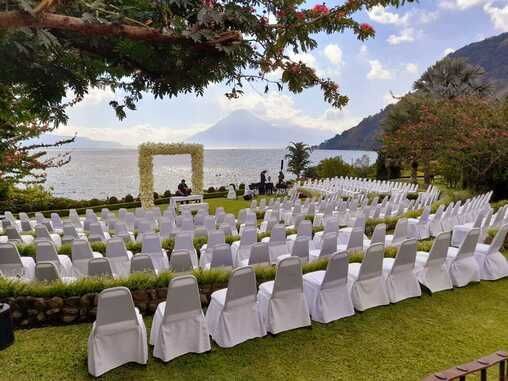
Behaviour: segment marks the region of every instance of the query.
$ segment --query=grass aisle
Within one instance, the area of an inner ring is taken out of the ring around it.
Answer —
[[[166,364],[151,357],[151,348],[148,366],[128,365],[106,374],[102,379],[111,380],[325,380],[419,380],[426,374],[477,358],[502,348],[508,350],[508,279],[494,282],[483,282],[465,288],[410,300],[386,307],[378,308],[326,325],[314,323],[312,329],[301,329],[247,342],[231,349],[221,349],[214,345],[211,353],[199,355],[187,355]],[[0,353],[0,380],[90,380],[86,369],[87,339],[91,324],[82,325],[16,331],[16,345]],[[152,320],[146,319],[148,329]]]

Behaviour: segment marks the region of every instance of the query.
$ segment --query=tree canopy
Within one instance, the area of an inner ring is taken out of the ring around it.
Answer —
[[[0,2],[0,54],[2,61],[0,72],[0,86],[15,86],[37,106],[43,114],[51,113],[56,122],[65,122],[66,116],[61,103],[68,90],[72,90],[78,102],[90,86],[110,86],[114,89],[121,89],[126,95],[122,103],[111,102],[120,118],[125,117],[126,109],[133,109],[144,92],[152,92],[156,97],[173,96],[189,92],[201,94],[209,83],[225,82],[230,88],[229,97],[240,96],[245,83],[258,80],[265,82],[267,91],[271,86],[280,89],[284,86],[292,92],[299,92],[306,88],[319,85],[327,102],[337,107],[343,106],[348,100],[331,79],[318,77],[313,69],[300,62],[293,62],[288,54],[308,51],[316,47],[317,43],[313,36],[320,31],[331,34],[349,30],[362,41],[376,34],[370,25],[357,22],[353,17],[355,12],[378,5],[397,6],[414,0],[350,0],[330,9],[324,4],[305,9],[304,0],[252,0],[230,1],[204,0],[161,0],[157,1],[135,0],[92,1],[82,0],[5,0]],[[281,77],[272,79],[275,72]]]

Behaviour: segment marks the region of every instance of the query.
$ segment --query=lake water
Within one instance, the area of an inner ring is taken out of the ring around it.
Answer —
[[[52,188],[54,195],[76,199],[105,198],[109,196],[123,197],[128,194],[138,195],[139,182],[136,150],[122,149],[100,150],[76,150],[71,151],[72,161],[63,167],[48,170],[46,187]],[[204,161],[204,182],[205,188],[212,186],[216,187],[229,184],[250,183],[259,181],[259,173],[265,168],[274,181],[276,181],[281,161],[284,157],[285,151],[281,149],[218,149],[216,150],[205,150]],[[191,164],[189,155],[176,155],[174,156],[155,156],[154,163],[155,191],[162,193],[168,189],[174,192],[178,184],[183,177],[189,185],[191,181]],[[311,156],[312,163],[316,164],[323,159],[340,155],[346,162],[350,163],[366,154],[372,163],[376,160],[377,154],[371,151],[354,151],[314,150]],[[291,178],[291,175],[286,173],[286,178]]]

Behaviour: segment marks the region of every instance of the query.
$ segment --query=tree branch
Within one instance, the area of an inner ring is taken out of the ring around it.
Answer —
[[[20,11],[6,11],[0,13],[0,29],[11,29],[25,27],[55,29],[71,31],[87,36],[95,36],[122,37],[133,40],[142,41],[152,41],[164,43],[176,42],[189,39],[184,37],[164,32],[153,28],[119,24],[88,23],[79,18],[75,17],[51,13],[42,12],[36,17]],[[206,45],[228,45],[242,40],[241,34],[236,31],[229,31],[221,34],[217,37],[204,43]]]

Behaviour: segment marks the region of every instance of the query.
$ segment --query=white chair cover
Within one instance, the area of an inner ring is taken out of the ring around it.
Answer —
[[[258,297],[258,301],[264,324],[266,331],[270,332],[274,334],[284,331],[311,325],[308,307],[304,296],[301,263],[300,258],[289,257],[282,260],[278,263],[276,277],[274,281],[264,282],[259,286]]]
[[[193,232],[181,232],[176,235],[174,247],[174,250],[187,250],[190,254],[193,267],[196,268],[198,267],[198,259],[196,250],[193,244]]]
[[[33,258],[29,257],[21,257],[15,244],[11,242],[6,242],[4,243],[0,243],[0,269],[5,277],[12,277],[19,278],[30,281],[34,279],[35,273],[35,262]]]
[[[174,278],[170,281],[166,301],[159,304],[155,313],[150,334],[150,344],[154,346],[154,350],[153,355],[165,362],[187,353],[202,353],[211,350],[208,328],[201,307],[200,299],[197,281],[195,277],[191,275],[186,275]]]
[[[386,286],[391,303],[396,303],[405,299],[421,296],[421,289],[415,274],[416,246],[416,239],[408,239],[401,243],[395,258],[385,258],[383,261],[383,269],[386,280]]]
[[[192,271],[194,267],[193,265],[190,251],[185,249],[181,249],[177,250],[173,250],[170,255],[169,264],[169,270],[175,272],[185,272]]]
[[[147,336],[145,325],[141,315],[135,308],[130,291],[124,287],[116,287],[102,291],[98,296],[97,319],[93,324],[88,341],[88,372],[96,378],[110,370],[129,362],[134,362],[146,365],[148,358]]]
[[[480,269],[477,262],[474,257],[475,250],[480,234],[480,229],[476,228],[469,231],[459,249],[450,247],[447,254],[446,265],[450,273],[453,285],[457,287],[461,287],[465,286],[471,282],[480,282]]]
[[[377,306],[389,304],[389,299],[386,288],[386,283],[383,274],[384,245],[380,244],[376,244],[371,246],[367,249],[363,260],[361,264],[357,263],[353,263],[349,264],[349,268],[348,275],[352,282],[352,286],[351,293],[353,304],[356,310],[362,311]]]
[[[52,262],[56,267],[61,277],[72,277],[73,271],[72,263],[68,255],[58,255],[55,247],[53,243],[45,240],[43,241],[36,242],[36,262]]]
[[[310,314],[313,320],[323,323],[327,323],[345,317],[354,315],[354,310],[348,285],[348,258],[346,254],[336,253],[331,256],[326,271],[316,271],[303,275],[303,286],[306,299],[309,306]]]
[[[158,274],[154,266],[151,256],[143,254],[137,254],[132,257],[131,262],[130,274],[137,272],[150,273]]]
[[[505,224],[499,229],[490,245],[482,244],[478,244],[475,249],[474,256],[477,261],[480,268],[480,276],[482,280],[496,280],[508,276],[508,262],[505,256],[500,251],[505,241],[508,230],[508,224]]]
[[[221,244],[225,244],[225,232],[220,229],[218,230],[213,230],[208,233],[208,242],[201,247],[200,251],[199,266],[204,269],[211,261],[211,250],[217,245]]]
[[[88,263],[90,259],[95,258],[101,258],[104,256],[100,253],[97,253],[92,251],[90,244],[87,240],[83,239],[76,239],[72,241],[71,252],[72,261],[73,267],[73,275],[79,278],[87,276],[88,270]]]
[[[227,289],[223,289],[216,291],[212,294],[210,303],[207,310],[206,317],[210,333],[214,341],[221,347],[231,347],[250,339],[266,335],[259,310],[258,311],[256,280],[255,272],[251,266],[234,269],[229,279]]]
[[[169,262],[168,257],[166,251],[162,249],[162,245],[161,240],[159,235],[154,233],[145,233],[143,237],[142,248],[142,253],[150,256],[156,271],[161,272],[167,271],[169,268]]]
[[[110,263],[108,258],[91,258],[88,263],[88,277],[113,277],[113,274]]]
[[[420,283],[429,289],[433,293],[440,291],[452,289],[453,287],[449,273],[445,263],[451,235],[450,232],[443,232],[438,234],[429,253],[423,252],[417,252],[416,258],[415,269],[417,277]]]
[[[240,241],[233,242],[231,246],[234,260],[234,264],[237,266],[249,258],[250,253],[250,249],[253,244],[257,242],[257,228],[252,227],[245,228],[240,237]]]
[[[132,258],[132,253],[126,249],[124,240],[119,237],[115,237],[107,240],[106,251],[106,257],[110,259],[110,263],[114,274],[120,277],[127,277],[130,273],[130,262]]]

